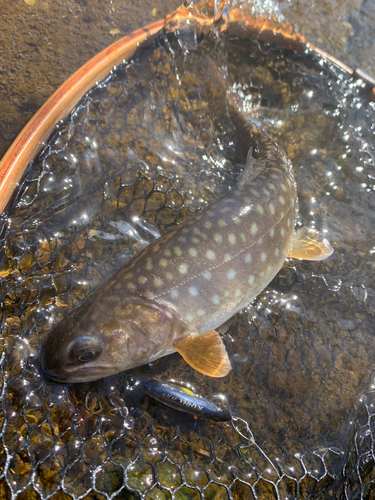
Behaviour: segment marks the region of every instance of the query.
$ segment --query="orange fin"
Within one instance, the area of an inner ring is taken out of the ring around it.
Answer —
[[[227,375],[232,368],[228,356],[226,349],[220,336],[215,330],[210,330],[202,334],[193,333],[182,340],[178,341],[173,347],[180,353],[187,363],[191,365],[196,370],[205,375],[213,377],[223,377]]]
[[[288,256],[294,258],[315,261],[322,260],[330,256],[334,251],[329,242],[319,233],[316,230],[303,227],[296,232],[293,237],[291,250]]]

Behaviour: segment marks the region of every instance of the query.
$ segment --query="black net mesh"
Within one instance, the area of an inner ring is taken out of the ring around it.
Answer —
[[[115,69],[104,81],[91,90],[57,128],[42,153],[29,167],[2,220],[0,265],[2,314],[1,375],[2,380],[0,469],[0,497],[6,499],[173,499],[375,498],[374,435],[375,418],[373,377],[375,342],[373,331],[375,308],[374,263],[374,105],[367,102],[361,86],[312,53],[300,54],[253,40],[227,39],[229,86],[242,98],[253,119],[263,124],[292,160],[298,185],[301,222],[327,232],[336,252],[329,260],[318,263],[290,261],[257,300],[220,329],[234,367],[228,378],[214,380],[197,374],[176,354],[134,371],[87,384],[62,385],[46,382],[39,370],[40,349],[55,324],[146,244],[222,194],[234,183],[240,168],[233,164],[236,134],[226,114],[223,92],[207,89],[207,76],[198,63],[200,50],[187,51],[185,33],[159,34],[140,48],[130,61]],[[136,374],[187,381],[206,396],[222,395],[235,416],[230,424],[204,422],[158,404],[143,393]]]

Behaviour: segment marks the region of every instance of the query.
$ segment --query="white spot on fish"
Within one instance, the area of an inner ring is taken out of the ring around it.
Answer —
[[[275,251],[275,256],[277,257],[279,254],[280,253],[279,248],[276,248]]]
[[[206,280],[210,281],[212,277],[212,273],[208,271],[203,274],[205,275],[203,275]]]
[[[240,236],[242,241],[245,242],[246,242],[246,235],[243,233],[241,233]]]
[[[246,196],[245,195],[243,199],[244,201],[244,202],[249,204],[250,202],[251,204],[251,200],[250,197]]]
[[[226,206],[220,209],[221,214],[222,213],[227,213],[232,210],[231,209],[229,206],[228,206]]]
[[[251,274],[248,280],[248,282],[251,286],[254,282],[254,276],[252,275]]]
[[[218,221],[218,225],[221,227],[225,227],[226,225],[225,221],[223,219],[219,219]]]
[[[205,314],[205,310],[201,309],[198,309],[197,311],[197,315],[200,316],[204,316]]]
[[[280,233],[283,238],[285,235],[285,229],[283,228],[282,227]]]
[[[144,276],[139,276],[138,281],[140,284],[145,284],[147,280]]]
[[[153,269],[152,260],[149,256],[147,259],[146,257],[146,270],[151,271]]]
[[[263,188],[263,191],[266,196],[269,196],[270,195],[270,191],[269,191],[265,188]]]
[[[235,278],[236,274],[236,272],[232,269],[227,272],[227,277],[229,280],[233,280]]]
[[[227,253],[228,254],[225,254],[224,258],[224,262],[227,262],[231,260],[231,255]]]
[[[178,241],[185,243],[186,241],[186,237],[182,236],[181,235],[178,239]],[[168,250],[166,250],[165,253],[165,255],[167,255],[166,252],[168,251],[170,255],[170,251]],[[185,232],[186,227],[184,230]]]
[[[272,265],[268,265],[267,267],[267,271],[270,272],[272,268]]]
[[[281,187],[284,192],[288,191],[287,190],[287,186],[286,188],[285,184],[281,184]]]
[[[173,274],[169,272],[168,273],[167,271],[166,276],[168,280],[173,280]]]
[[[290,227],[291,223],[290,219],[288,218],[287,222],[287,226]]]
[[[157,278],[154,279],[154,285],[157,287],[161,287],[163,284],[162,278],[161,280],[158,276]]]
[[[200,244],[200,240],[197,238],[196,237],[192,237],[192,242],[197,245]]]
[[[170,294],[171,294],[171,296],[173,299],[178,298],[179,294],[178,290],[174,289],[173,289]]]
[[[256,223],[254,222],[253,222],[250,229],[251,234],[254,235],[258,232],[258,227]]]
[[[204,227],[208,229],[210,229],[212,227],[212,223],[210,221],[206,221],[204,224]]]
[[[235,244],[236,242],[236,238],[234,234],[232,233],[231,232],[228,236],[228,239],[231,244]]]
[[[160,259],[159,264],[162,267],[166,267],[168,266],[168,262],[167,259]]]
[[[275,214],[275,208],[273,204],[274,203],[269,203],[269,210],[272,216],[273,215]]]
[[[197,252],[196,248],[193,247],[188,249],[190,250],[188,251],[189,253],[192,257],[196,257],[197,256]]]
[[[155,298],[155,296],[153,292],[149,291],[147,291],[145,295],[147,296],[145,297],[151,300]]]
[[[269,233],[271,238],[273,238],[275,233],[275,231],[273,227],[270,231],[270,233]]]
[[[275,186],[272,184],[268,184],[268,188],[272,190],[275,190]]]
[[[215,294],[212,298],[212,302],[215,304],[219,304],[220,302],[220,296],[216,294],[216,296]]]
[[[164,254],[166,257],[170,257],[171,255],[171,251],[168,249],[167,248],[164,252]],[[184,241],[186,238],[183,237]],[[178,239],[181,240],[181,238]]]
[[[259,197],[260,195],[260,194],[257,190],[253,189],[250,189],[251,192],[254,196]]]
[[[267,258],[267,254],[264,252],[262,252],[261,255],[261,261],[264,262],[265,262]]]
[[[239,289],[237,289],[235,293],[235,297],[240,297],[242,294],[241,290]]]
[[[215,256],[216,257],[214,252],[212,250],[208,250],[206,253],[206,255],[207,259],[211,260],[215,260]]]
[[[245,258],[245,262],[247,263],[251,263],[252,261],[252,257],[251,253],[247,253],[249,254],[246,254]]]
[[[264,215],[264,211],[263,207],[259,204],[258,204],[256,209],[258,213],[262,215],[263,213]]]
[[[129,290],[133,290],[135,287],[135,286],[132,282],[128,282],[130,283],[127,283],[127,287]]]
[[[219,233],[215,233],[214,235],[214,239],[217,243],[221,243],[222,241],[222,235]]]
[[[285,204],[285,200],[281,195],[279,198],[280,203],[283,205]]]
[[[179,257],[180,256],[182,255],[182,249],[181,251],[180,247],[176,246],[175,248],[174,246],[174,251],[175,255]]]
[[[188,269],[188,265],[185,263],[184,263],[179,266],[179,270],[180,274],[186,275],[185,274],[187,273]]]
[[[196,287],[192,286],[190,287],[189,288],[189,294],[194,297],[198,295],[199,293]]]
[[[194,316],[190,314],[188,314],[186,318],[187,318],[188,321],[193,321],[194,320]]]

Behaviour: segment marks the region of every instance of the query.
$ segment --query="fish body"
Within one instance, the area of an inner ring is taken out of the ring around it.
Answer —
[[[195,368],[205,374],[213,376],[223,376],[230,371],[230,363],[223,344],[215,329],[252,301],[278,273],[296,240],[295,227],[297,208],[296,187],[291,166],[282,150],[263,132],[259,131],[255,125],[248,125],[232,103],[232,118],[236,123],[242,147],[250,148],[245,167],[236,184],[228,193],[162,237],[154,241],[120,269],[99,289],[55,328],[46,343],[42,359],[42,367],[54,380],[76,382],[93,380],[150,362],[177,350]],[[333,251],[325,240],[317,244],[327,247],[317,258],[323,258]]]
[[[157,379],[152,379],[144,383],[144,392],[160,402],[177,410],[186,412],[198,417],[211,420],[220,421],[227,421],[231,419],[229,411],[224,408],[218,406],[212,401],[207,398],[195,393],[191,390],[176,383],[162,381]]]

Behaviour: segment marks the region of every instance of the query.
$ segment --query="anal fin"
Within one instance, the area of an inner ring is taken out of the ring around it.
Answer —
[[[313,229],[304,227],[295,232],[292,242],[292,247],[288,257],[307,260],[316,261],[322,260],[330,256],[334,251],[330,244],[320,233]]]
[[[182,340],[175,343],[173,347],[178,351],[188,364],[201,373],[213,377],[223,377],[227,375],[232,368],[229,359],[225,346],[219,334],[214,330],[210,330],[202,334],[198,334],[192,333]]]

